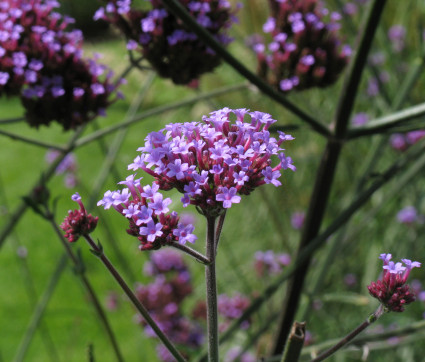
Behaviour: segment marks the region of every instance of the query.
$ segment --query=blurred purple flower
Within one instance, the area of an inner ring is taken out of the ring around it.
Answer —
[[[416,208],[412,206],[408,206],[400,210],[397,214],[397,220],[401,223],[405,224],[410,225],[414,223],[418,220],[418,214]]]
[[[388,31],[388,37],[391,43],[392,49],[396,52],[400,52],[404,49],[405,45],[406,30],[404,26],[400,25],[393,25]]]
[[[369,120],[369,117],[367,113],[361,112],[356,114],[355,114],[352,119],[352,122],[351,122],[354,127],[357,127],[365,125]]]
[[[299,230],[302,228],[305,220],[305,212],[294,212],[291,216],[291,224],[294,229]]]

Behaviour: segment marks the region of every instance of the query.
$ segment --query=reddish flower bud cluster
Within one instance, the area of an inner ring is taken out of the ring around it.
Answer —
[[[66,31],[67,26],[74,20],[54,11],[60,4],[55,0],[9,0],[0,2],[0,95],[19,96],[25,109],[28,123],[32,126],[37,127],[55,120],[61,124],[65,130],[72,129],[104,113],[106,108],[112,101],[110,97],[117,87],[110,82],[112,73],[106,66],[97,64],[95,60],[82,59],[82,33],[78,30]]]
[[[188,84],[197,79],[204,73],[209,72],[219,65],[220,58],[178,19],[167,11],[161,1],[155,0],[149,0],[152,6],[151,10],[147,11],[137,10],[130,7],[131,0],[114,0],[109,2],[105,8],[100,8],[95,15],[95,19],[102,19],[116,25],[129,41],[127,46],[128,50],[139,50],[162,77],[169,78],[176,84]],[[227,45],[232,39],[226,35],[226,31],[232,24],[236,20],[230,8],[230,3],[226,0],[179,0],[191,15],[221,43]]]
[[[407,266],[403,266],[401,262],[395,263],[391,261],[391,254],[381,254],[380,258],[384,261],[382,281],[380,280],[371,283],[368,287],[369,293],[380,301],[388,311],[400,312],[404,312],[404,306],[415,301],[415,293],[410,289],[409,285],[405,284],[412,268],[421,266],[421,263],[402,258],[403,263]]]
[[[334,83],[347,63],[351,52],[347,45],[342,47],[336,33],[339,28],[340,13],[329,13],[328,9],[320,8],[318,0],[269,0],[271,11],[271,16],[263,26],[263,31],[270,34],[272,38],[268,45],[261,41],[254,41],[253,48],[257,55],[258,61],[258,71],[261,76],[282,92],[288,92],[292,90],[301,90],[313,87],[325,87]],[[329,17],[329,22],[325,22],[325,17]]]
[[[60,225],[61,229],[65,231],[65,238],[67,238],[69,242],[76,242],[80,236],[87,235],[94,231],[97,225],[98,217],[94,217],[90,214],[87,214],[80,197],[77,193],[72,196],[73,201],[77,201],[80,206],[80,209],[73,210],[69,210],[68,215],[64,220],[64,222]]]

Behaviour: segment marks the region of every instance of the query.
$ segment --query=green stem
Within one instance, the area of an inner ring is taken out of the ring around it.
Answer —
[[[376,311],[370,315],[368,319],[361,324],[350,333],[342,339],[335,345],[312,360],[310,362],[318,362],[322,361],[333,354],[338,350],[351,341],[351,340],[368,327],[382,316],[384,312],[384,308],[381,304]]]
[[[357,91],[370,47],[384,7],[386,0],[375,0],[371,5],[363,31],[359,47],[355,57],[349,68],[349,72],[343,87],[342,95],[339,101],[335,117],[336,126],[334,139],[329,139],[326,147],[317,173],[315,185],[308,210],[302,236],[298,249],[298,254],[311,243],[319,233],[329,197],[343,143]],[[308,257],[297,271],[289,284],[284,303],[281,321],[275,341],[273,355],[280,355],[283,351],[285,342],[293,322],[298,306],[305,279],[311,262],[311,257]]]
[[[4,130],[0,130],[0,134],[5,136],[11,139],[21,141],[25,143],[49,149],[55,149],[64,152],[65,148],[62,146],[45,142],[38,139],[33,139],[16,134]]]
[[[19,362],[23,361],[30,345],[31,341],[32,341],[37,329],[40,325],[43,315],[60,279],[65,268],[67,263],[68,258],[65,253],[60,259],[44,292],[37,304],[34,310],[32,317],[24,335],[18,348],[17,353],[13,361],[15,362]]]
[[[153,116],[198,102],[198,101],[240,90],[247,87],[246,83],[236,85],[228,86],[184,100],[154,108],[141,113],[130,119],[109,127],[104,128],[87,136],[80,139],[76,144],[77,147],[84,145],[91,142],[96,139],[103,137],[120,129],[131,125],[147,118]]]
[[[197,22],[177,0],[163,0],[164,5],[168,8],[169,11],[179,18],[200,38],[240,74],[260,89],[263,93],[283,106],[302,120],[307,123],[318,133],[326,137],[330,136],[330,132],[327,127],[306,113],[291,102],[281,93],[274,89],[267,83],[248,69],[225,49],[207,30],[197,23]]]
[[[370,342],[385,341],[393,337],[405,336],[411,334],[417,334],[425,329],[425,321],[419,321],[398,329],[381,333],[371,334],[360,336],[354,340],[351,344],[356,344],[354,345],[361,346]],[[337,339],[332,339],[322,343],[306,347],[302,350],[302,355],[309,355],[315,351],[324,349],[335,345],[338,341]],[[419,333],[419,337],[423,334]],[[386,344],[386,345],[388,349],[388,344]]]
[[[306,324],[305,322],[301,323],[297,322],[294,322],[291,332],[288,338],[287,344],[281,360],[281,362],[298,362],[304,343],[305,335],[305,328]]]
[[[213,362],[219,362],[218,324],[217,299],[216,270],[215,272],[215,246],[216,242],[215,235],[215,217],[207,216],[206,254],[207,259],[211,260],[210,264],[205,267],[206,289],[207,311],[208,350],[208,361]]]
[[[1,119],[0,122],[0,124],[5,124],[16,123],[20,122],[25,121],[25,117],[18,117],[14,118],[6,119]]]
[[[227,211],[226,209],[219,217],[215,233],[215,241],[214,243],[215,255],[217,255],[218,247],[225,219]]]
[[[390,132],[394,127],[398,126],[403,123],[413,119],[417,119],[425,114],[425,103],[424,103],[405,109],[377,119],[369,122],[364,126],[351,130],[348,134],[348,138],[352,139],[360,137],[367,135],[372,135],[382,133],[383,131]],[[418,123],[418,129],[423,127],[423,121],[422,126]]]
[[[181,355],[173,344],[168,338],[161,330],[156,323],[152,318],[146,308],[144,307],[113,265],[105,255],[101,246],[97,245],[89,235],[84,235],[84,237],[87,242],[92,249],[93,254],[95,254],[101,261],[110,273],[133,304],[149,325],[166,347],[169,351],[176,359],[177,361],[182,362],[186,359]]]
[[[185,245],[183,245],[177,242],[171,241],[169,244],[170,246],[182,251],[187,254],[194,258],[196,261],[200,262],[205,265],[207,265],[211,263],[211,261],[203,255],[195,250]]]

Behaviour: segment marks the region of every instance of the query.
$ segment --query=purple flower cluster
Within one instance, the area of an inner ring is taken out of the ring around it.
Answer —
[[[87,213],[81,199],[80,195],[76,193],[72,196],[72,200],[78,203],[81,209],[69,210],[68,215],[64,220],[64,222],[60,225],[61,229],[65,231],[65,238],[70,242],[76,242],[80,236],[87,235],[94,231],[97,225],[98,217],[94,217],[90,214]]]
[[[255,259],[254,263],[254,267],[258,276],[260,277],[279,274],[281,271],[283,266],[289,265],[291,261],[290,255],[285,253],[279,254],[275,254],[273,251],[269,250],[264,252],[260,251],[256,252],[254,257]]]
[[[425,129],[423,130],[418,130],[409,132],[405,134],[397,133],[393,134],[390,138],[390,143],[392,148],[398,151],[403,151],[407,150],[410,146],[416,143],[420,140],[425,137]]]
[[[151,255],[151,259],[145,266],[145,271],[155,278],[152,283],[138,286],[136,292],[138,299],[142,302],[161,329],[174,343],[179,344],[192,349],[200,347],[203,343],[204,335],[202,328],[195,322],[183,316],[181,309],[182,303],[186,297],[192,293],[191,276],[189,271],[180,254],[176,251],[169,249],[163,249]],[[158,353],[162,361],[176,361],[165,348],[158,347]],[[145,331],[150,337],[155,337],[156,335],[147,324],[141,319],[141,323],[144,325]]]
[[[399,211],[397,214],[397,220],[401,223],[407,225],[412,225],[415,223],[423,223],[424,221],[424,215],[420,215],[417,210],[414,206],[407,206]]]
[[[128,40],[127,49],[140,51],[162,77],[171,78],[175,84],[188,84],[197,79],[204,73],[209,72],[219,65],[221,59],[178,19],[167,11],[161,1],[155,0],[149,0],[152,6],[151,10],[147,11],[137,10],[131,7],[131,0],[113,0],[96,12],[94,18],[106,20],[118,27]],[[225,33],[236,19],[227,0],[179,0],[191,15],[221,43],[226,46],[232,39]]]
[[[67,188],[75,188],[78,182],[76,173],[77,169],[77,164],[76,159],[74,154],[70,153],[60,162],[55,171],[56,175],[64,175],[64,183]],[[51,164],[60,156],[61,152],[57,150],[51,149],[46,154],[45,158],[48,164]]]
[[[271,84],[282,92],[288,92],[292,90],[301,90],[313,87],[325,87],[334,83],[346,65],[351,54],[351,50],[347,44],[342,47],[336,33],[340,27],[339,22],[341,15],[335,12],[331,13],[325,8],[320,7],[317,0],[269,0],[271,15],[263,26],[264,33],[270,34],[271,39],[268,43],[261,40],[253,43],[253,49],[257,55],[258,63],[258,73]]]
[[[390,254],[381,254],[380,258],[384,263],[383,267],[384,271],[381,279],[371,283],[368,287],[369,292],[373,297],[377,298],[388,311],[400,312],[404,312],[404,306],[415,301],[415,294],[406,283],[409,275],[412,268],[421,266],[421,263],[407,259],[402,259],[402,262],[395,263],[391,261],[392,255]]]
[[[66,29],[73,20],[54,11],[60,4],[54,0],[9,0],[0,2],[0,95],[19,96],[25,109],[28,123],[32,126],[37,127],[55,120],[61,124],[65,130],[72,129],[98,115],[102,115],[112,101],[110,97],[117,87],[109,82],[113,73],[105,66],[99,64],[94,60],[82,59],[82,33],[78,30],[67,31]]]
[[[179,223],[179,219],[178,214],[174,211],[170,213],[168,207],[172,202],[170,198],[163,198],[163,196],[159,191],[159,186],[155,183],[143,187],[140,183],[141,178],[135,179],[134,175],[130,175],[123,181],[118,183],[128,187],[121,190],[105,192],[103,199],[96,204],[108,210],[111,206],[118,212],[129,220],[129,225],[128,234],[137,237],[141,243],[140,248],[142,250],[158,249],[163,246],[173,241],[183,244],[187,242],[194,243],[197,238],[193,233],[194,227],[190,224]]]
[[[248,307],[250,304],[250,299],[244,296],[239,293],[237,293],[231,297],[225,294],[218,295],[218,311],[221,316],[224,317],[224,322],[220,323],[219,328],[220,332],[224,332],[229,326],[232,321],[241,317],[243,313]],[[240,326],[242,329],[246,329],[250,327],[251,323],[249,320],[244,320]]]
[[[281,146],[284,141],[293,140],[292,136],[279,132],[278,140],[271,136],[268,128],[275,122],[268,113],[250,112],[246,109],[235,109],[224,108],[203,117],[202,122],[176,123],[168,125],[162,131],[150,133],[146,138],[144,146],[137,149],[141,152],[128,167],[131,171],[141,169],[153,176],[160,190],[168,190],[175,188],[184,195],[181,199],[185,207],[190,204],[195,205],[200,213],[209,216],[216,217],[235,203],[239,203],[241,199],[240,195],[248,195],[257,187],[264,184],[280,185],[281,169],[295,170],[291,157],[286,157]],[[272,167],[272,156],[276,156],[280,163]],[[251,121],[245,122],[244,117],[249,117]]]

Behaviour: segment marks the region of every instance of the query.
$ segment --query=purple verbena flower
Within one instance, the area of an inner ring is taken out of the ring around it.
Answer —
[[[276,186],[280,185],[281,170],[289,169],[296,170],[291,158],[285,156],[281,144],[294,138],[280,131],[278,139],[271,137],[268,127],[275,122],[269,114],[224,108],[203,117],[202,122],[178,123],[169,125],[159,132],[152,132],[145,138],[145,145],[137,149],[142,153],[127,167],[135,171],[140,168],[154,177],[158,188],[165,191],[175,188],[184,195],[182,199],[184,206],[191,204],[205,214],[217,216],[234,203],[240,203],[240,195],[249,194],[257,187],[270,182]],[[272,159],[277,155],[280,162],[272,168]]]
[[[144,58],[148,60],[162,77],[171,78],[174,83],[189,85],[198,79],[203,73],[211,71],[220,64],[220,59],[196,34],[189,32],[186,26],[164,7],[161,1],[149,0],[151,8],[142,10],[136,9],[134,4],[114,0],[98,10],[95,15],[95,19],[103,19],[117,26],[129,41],[126,45],[128,49],[142,52]],[[198,22],[218,41],[226,46],[232,39],[226,33],[236,19],[234,11],[223,1],[197,0],[199,1],[186,1],[180,2]]]
[[[111,81],[105,66],[98,65],[96,61],[82,58],[82,33],[78,30],[67,30],[68,25],[74,22],[70,17],[61,15],[53,10],[60,5],[57,1],[39,0],[12,0],[4,3],[8,5],[0,8],[0,95],[19,96],[26,111],[25,117],[29,124],[35,127],[55,121],[61,124],[65,130],[73,129],[101,114],[116,98],[112,97],[117,87]]]
[[[229,189],[227,187],[223,187],[219,190],[221,192],[216,195],[216,200],[218,201],[222,201],[223,203],[223,208],[230,208],[233,202],[234,203],[240,203],[241,197],[236,195],[237,190],[234,186]]]
[[[271,40],[268,44],[258,37],[250,44],[257,55],[259,75],[268,81],[279,90],[286,93],[295,90],[301,90],[313,87],[325,87],[334,83],[338,78],[351,55],[351,48],[347,45],[343,45],[336,35],[340,27],[341,14],[334,12],[330,13],[316,0],[303,1],[293,0],[270,0],[271,15],[263,26],[263,30]]]
[[[141,186],[139,177],[137,180],[133,174],[118,184],[128,186],[121,191],[106,191],[102,200],[97,203],[98,206],[102,206],[106,209],[113,208],[127,219],[129,223],[129,227],[127,233],[138,238],[141,243],[140,248],[142,250],[158,249],[163,246],[173,241],[183,243],[187,241],[193,243],[197,238],[192,234],[194,227],[190,224],[185,224],[179,223],[179,218],[176,212],[169,213],[169,206],[172,202],[170,198],[163,198],[162,194],[158,192],[159,187],[155,182],[151,185]],[[174,233],[175,230],[179,230],[179,232]]]

